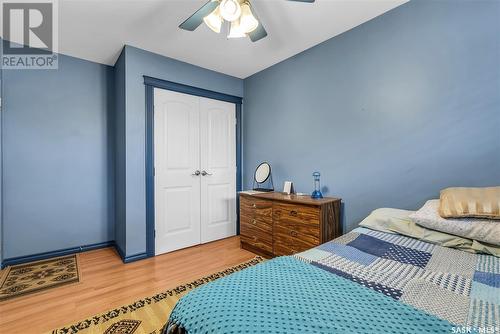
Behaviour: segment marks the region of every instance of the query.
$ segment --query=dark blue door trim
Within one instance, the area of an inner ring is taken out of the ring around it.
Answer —
[[[155,232],[154,209],[154,151],[154,110],[153,106],[154,94],[154,90],[152,85],[145,85],[146,93],[146,252],[149,258],[155,255]]]
[[[242,104],[242,98],[213,91],[186,85],[164,80],[150,77],[148,76],[144,76],[144,84],[146,85],[173,91],[192,95],[210,98],[212,99],[224,101],[237,104]]]
[[[146,248],[148,257],[155,256],[155,235],[154,178],[154,88],[159,88],[192,95],[233,103],[236,105],[236,161],[237,165],[236,188],[237,193],[242,189],[241,176],[242,144],[241,140],[242,136],[241,128],[242,110],[242,98],[195,87],[154,78],[148,76],[144,76],[144,81],[146,93],[146,160],[145,162],[146,170]],[[237,232],[239,235],[239,201],[237,195]]]

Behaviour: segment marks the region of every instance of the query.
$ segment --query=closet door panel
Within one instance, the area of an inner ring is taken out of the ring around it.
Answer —
[[[200,98],[200,117],[201,169],[207,173],[201,176],[201,239],[203,243],[235,235],[236,231],[236,144],[235,129],[236,125],[235,112],[235,105],[230,103],[203,98]]]
[[[155,244],[156,254],[159,254],[195,245],[200,243],[200,177],[192,174],[200,168],[200,125],[199,98],[192,96],[159,89],[155,89],[154,103],[155,163],[155,227],[156,231]]]

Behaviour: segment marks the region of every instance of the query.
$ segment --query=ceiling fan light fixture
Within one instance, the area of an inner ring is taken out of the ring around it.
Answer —
[[[213,31],[217,33],[220,33],[223,20],[220,14],[219,7],[217,7],[213,12],[203,18],[203,20],[208,27]]]
[[[241,26],[240,24],[240,20],[236,20],[232,22],[231,22],[229,35],[226,37],[231,39],[234,38],[242,38],[247,36],[245,32],[243,31]]]
[[[241,5],[241,12],[242,10],[241,16],[239,22],[240,28],[243,32],[247,34],[253,31],[258,27],[259,23],[258,21],[253,14],[249,5],[247,1]]]
[[[223,19],[227,21],[232,22],[240,18],[242,9],[238,0],[222,0],[219,6],[220,10],[220,13]]]

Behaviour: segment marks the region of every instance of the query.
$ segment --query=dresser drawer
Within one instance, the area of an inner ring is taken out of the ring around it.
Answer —
[[[305,238],[299,235],[295,236],[291,235],[290,231],[286,230],[274,229],[274,240],[273,247],[275,256],[292,255],[312,248],[319,245],[317,243]]]
[[[297,240],[302,241],[306,243],[312,247],[316,246],[320,244],[319,239],[319,229],[312,229],[314,230],[307,229],[302,226],[298,225],[293,227],[286,227],[279,225],[275,225],[274,230],[274,238],[278,240],[288,240],[293,241]]]
[[[272,208],[272,201],[255,198],[248,197],[246,196],[241,196],[240,199],[240,205],[242,208],[255,209],[265,209]]]
[[[273,253],[274,251],[273,255],[276,256],[283,256],[292,255],[297,253],[299,252],[292,249],[292,248],[287,245],[285,245],[276,241],[274,242]]]
[[[240,223],[240,237],[241,241],[246,243],[252,246],[272,254],[273,250],[273,232],[272,226],[265,221],[254,219],[250,220],[250,221],[242,219]]]
[[[272,206],[272,201],[263,200],[259,199],[249,198],[245,196],[240,196],[240,214],[249,218],[250,219],[254,219],[265,220],[272,224],[272,215],[273,211]]]
[[[241,234],[240,239],[240,240],[242,244],[247,244],[259,250],[259,254],[262,251],[266,253],[266,256],[272,256],[273,252],[273,248],[272,244],[265,242],[264,242],[256,236],[249,237],[242,235]]]
[[[318,226],[320,217],[320,209],[317,207],[308,206],[304,205],[295,205],[283,203],[275,203],[273,213],[276,219],[286,222],[291,225],[298,224],[309,225],[313,225]]]
[[[296,206],[285,204],[276,204],[273,211],[275,226],[281,232],[285,234],[289,234],[296,237],[303,237],[310,240],[315,243],[319,242],[320,234],[320,226],[319,209],[314,207],[302,206]]]
[[[259,233],[265,234],[271,238],[272,241],[272,234],[273,230],[272,225],[272,221],[271,223],[265,220],[257,219],[247,219],[243,218],[240,222],[240,233],[244,235],[250,235],[250,233]]]
[[[257,220],[265,222],[271,226],[273,221],[272,214],[272,209],[260,210],[253,210],[255,211],[241,209],[240,212],[240,220],[251,222],[254,220]]]

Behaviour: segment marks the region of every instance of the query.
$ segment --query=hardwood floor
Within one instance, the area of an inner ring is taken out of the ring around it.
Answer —
[[[0,333],[41,333],[88,317],[95,314],[171,288],[248,260],[254,257],[253,253],[240,249],[238,236],[203,245],[197,246],[129,264],[123,264],[113,247],[79,254],[82,282],[6,301],[0,303]]]

